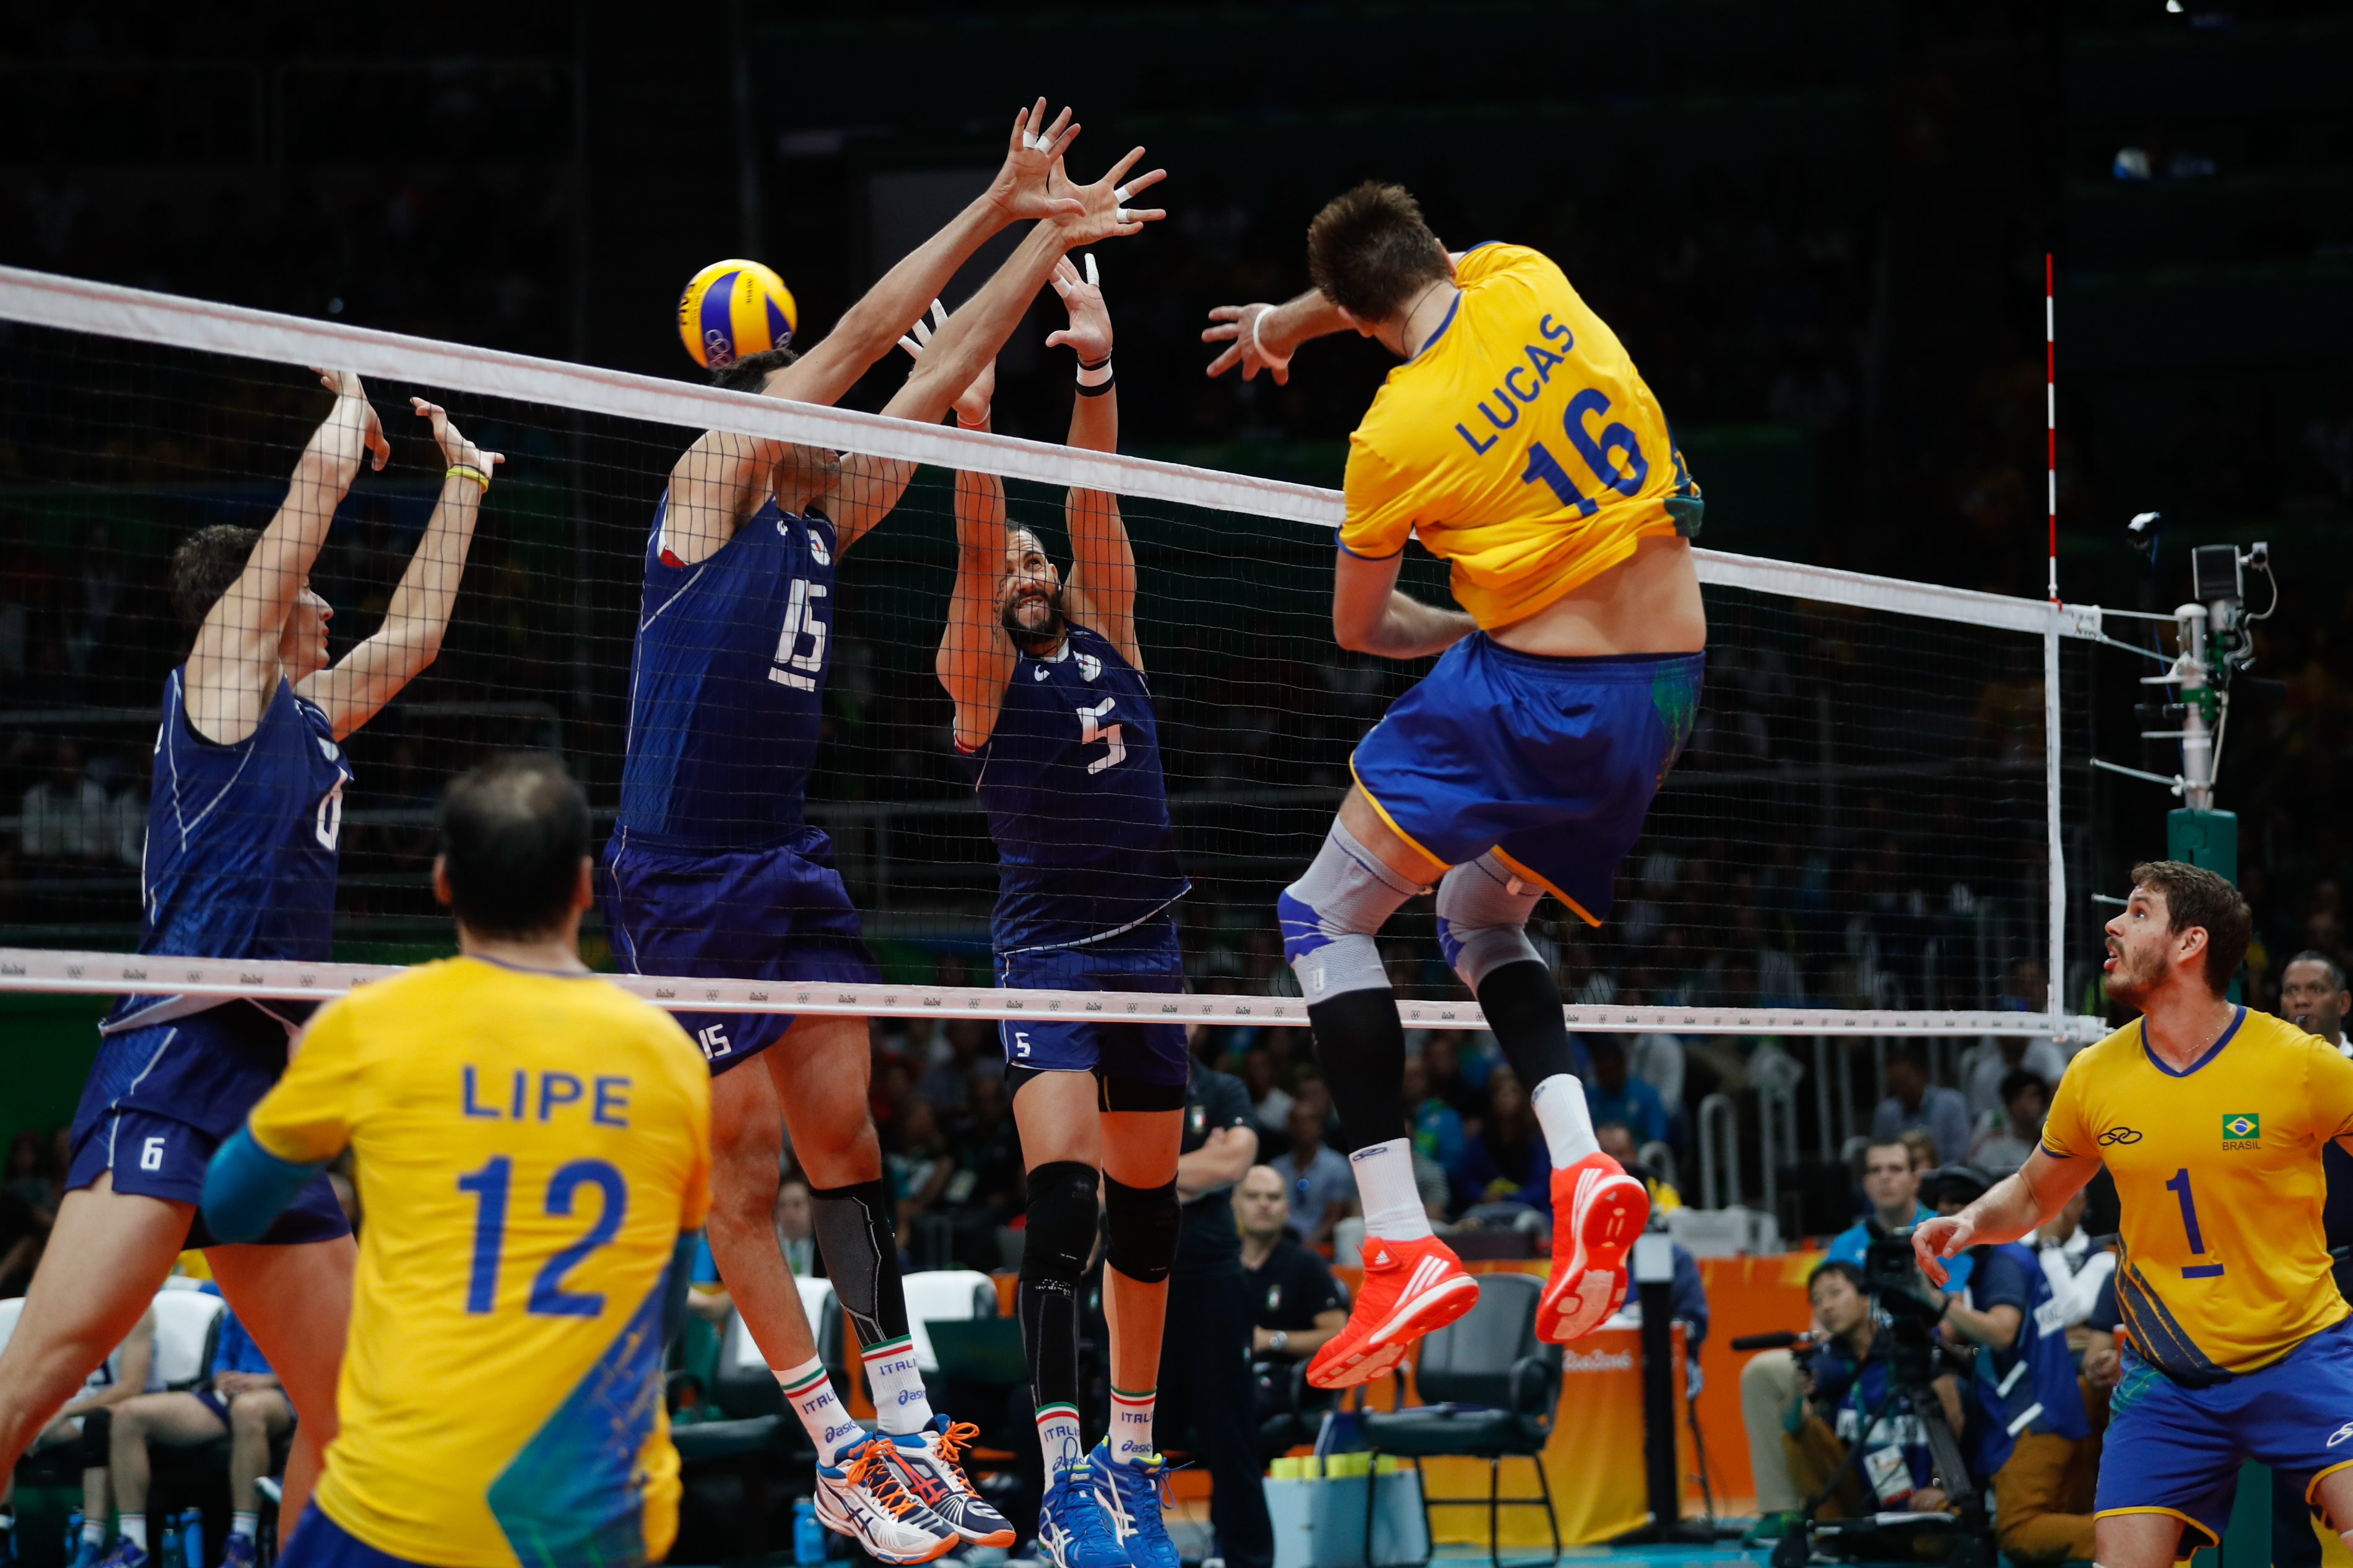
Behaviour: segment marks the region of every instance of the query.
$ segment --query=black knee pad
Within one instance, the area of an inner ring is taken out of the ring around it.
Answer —
[[[1136,1189],[1104,1175],[1105,1206],[1108,1216],[1106,1263],[1125,1276],[1143,1283],[1159,1283],[1168,1279],[1178,1245],[1181,1218],[1175,1178],[1157,1187]]]
[[[1083,1272],[1096,1240],[1099,1209],[1096,1193],[1096,1171],[1090,1165],[1077,1161],[1050,1162],[1029,1173],[1025,1237],[1021,1268],[1024,1277],[1059,1279],[1075,1282]]]

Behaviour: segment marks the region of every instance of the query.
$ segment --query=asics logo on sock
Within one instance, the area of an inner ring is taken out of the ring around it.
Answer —
[[[896,1395],[896,1403],[902,1406],[923,1400],[928,1396],[921,1390],[902,1390]]]
[[[835,1426],[828,1426],[823,1431],[823,1440],[829,1444],[860,1432],[859,1425],[853,1421]]]

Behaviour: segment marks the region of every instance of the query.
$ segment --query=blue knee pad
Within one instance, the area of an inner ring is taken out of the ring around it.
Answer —
[[[1490,851],[1475,861],[1451,868],[1440,881],[1436,900],[1436,931],[1447,963],[1474,993],[1488,974],[1508,963],[1541,960],[1524,929],[1545,890],[1524,883]]]
[[[1388,868],[1336,820],[1307,870],[1278,897],[1277,912],[1286,958],[1298,975],[1305,999],[1312,1004],[1348,991],[1388,988],[1388,983],[1373,936],[1407,898],[1426,890]]]

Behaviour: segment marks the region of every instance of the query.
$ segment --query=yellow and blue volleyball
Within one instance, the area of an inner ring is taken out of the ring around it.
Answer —
[[[720,370],[744,357],[788,345],[797,323],[797,306],[791,294],[776,273],[756,261],[732,258],[705,267],[687,284],[679,302],[679,331],[684,346],[699,365]]]

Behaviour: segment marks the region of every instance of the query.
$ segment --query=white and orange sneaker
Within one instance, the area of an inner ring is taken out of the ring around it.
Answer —
[[[1332,1390],[1367,1383],[1397,1367],[1419,1337],[1461,1317],[1475,1304],[1480,1290],[1451,1248],[1433,1237],[1401,1242],[1367,1235],[1363,1245],[1364,1281],[1345,1329],[1315,1352],[1304,1375],[1311,1385]]]
[[[1629,1175],[1609,1154],[1597,1152],[1570,1166],[1552,1171],[1550,1190],[1555,1220],[1552,1270],[1537,1306],[1536,1332],[1543,1341],[1564,1343],[1581,1338],[1600,1325],[1622,1303],[1628,1286],[1626,1255],[1648,1225],[1649,1201],[1642,1182]]]

